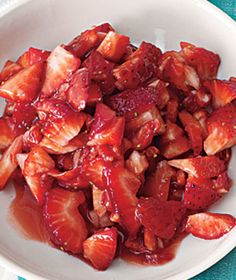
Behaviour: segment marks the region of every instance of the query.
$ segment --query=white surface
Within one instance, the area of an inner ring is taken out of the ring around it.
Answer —
[[[82,30],[97,23],[109,21],[122,33],[130,35],[132,40],[136,42],[145,40],[159,44],[167,49],[177,49],[179,41],[188,41],[206,47],[219,53],[222,59],[222,63],[220,73],[222,77],[228,77],[236,74],[236,58],[235,54],[236,38],[236,24],[220,11],[204,0],[118,0],[66,0],[35,0],[33,1],[17,1],[21,3],[27,2],[4,16],[9,7],[0,12],[2,16],[0,20],[1,64],[8,58],[15,59],[26,49],[30,46],[34,46],[51,49],[59,43],[67,42]],[[62,280],[92,280],[96,279],[109,280],[141,280],[162,279],[182,280],[190,278],[215,263],[236,246],[236,230],[221,239],[213,241],[206,241],[194,238],[190,236],[183,241],[177,253],[175,260],[164,266],[156,267],[139,267],[125,263],[119,259],[105,272],[98,272],[76,259],[50,247],[36,242],[25,240],[9,225],[6,218],[9,204],[14,195],[13,190],[9,188],[0,194],[0,203],[1,207],[0,218],[1,229],[0,234],[0,263],[12,271],[25,277],[29,280],[49,279]],[[212,209],[219,212],[231,213],[236,216],[236,187],[228,195]],[[231,171],[236,162],[236,156],[231,163]],[[236,182],[236,173],[231,172],[232,176]]]

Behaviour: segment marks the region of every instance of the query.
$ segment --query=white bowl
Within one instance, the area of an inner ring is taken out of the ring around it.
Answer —
[[[235,53],[236,39],[236,23],[212,5],[203,0],[118,0],[66,0],[18,1],[4,7],[0,12],[1,65],[7,58],[15,59],[30,46],[53,49],[60,42],[67,42],[83,30],[95,24],[107,21],[111,22],[120,32],[131,36],[132,41],[137,42],[145,40],[155,43],[165,49],[179,49],[179,41],[187,41],[210,49],[220,54],[222,61],[220,69],[220,77],[225,78],[236,74],[236,57]],[[206,269],[218,261],[236,246],[236,229],[221,239],[212,241],[205,241],[189,236],[183,241],[174,260],[164,266],[142,267],[129,264],[118,259],[106,272],[98,272],[77,259],[41,243],[25,240],[9,223],[7,217],[9,205],[14,196],[13,188],[11,187],[0,193],[0,203],[1,207],[0,218],[1,229],[0,234],[0,264],[29,280],[33,279],[78,280],[96,279],[111,280],[123,280],[166,279],[181,280],[188,279]],[[213,207],[213,211],[229,213],[236,216],[236,187],[227,196]],[[236,150],[230,167],[236,166]],[[231,176],[236,183],[236,173],[231,172]]]

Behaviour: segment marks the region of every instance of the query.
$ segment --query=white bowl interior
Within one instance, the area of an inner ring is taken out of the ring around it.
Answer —
[[[26,1],[0,19],[0,36],[1,42],[0,51],[1,55],[0,60],[2,65],[6,59],[15,59],[30,46],[52,49],[58,44],[69,41],[83,30],[95,24],[108,21],[114,25],[119,32],[130,35],[133,42],[138,42],[145,40],[155,43],[163,49],[179,49],[179,41],[187,41],[210,49],[220,54],[222,61],[220,72],[222,79],[236,74],[235,66],[236,62],[235,50],[236,42],[236,25],[221,12],[203,0],[130,0],[91,0],[87,1],[77,0],[45,0],[43,1]],[[0,262],[8,268],[30,279],[81,280],[93,279],[114,280],[121,280],[168,279],[181,280],[186,279],[202,271],[220,259],[236,245],[235,230],[223,238],[213,241],[205,241],[189,236],[182,243],[174,260],[166,265],[157,267],[140,267],[118,260],[105,272],[97,272],[79,260],[46,245],[37,242],[26,240],[12,227],[7,218],[10,201],[14,198],[14,191],[11,186],[4,191],[0,193],[0,203],[1,207],[0,220],[2,230],[0,232]],[[230,213],[236,216],[236,190],[234,187],[229,195],[213,207],[214,212]],[[231,176],[236,182],[236,173],[232,172],[236,162],[235,149],[231,167]],[[0,103],[0,109],[3,110],[3,103]]]

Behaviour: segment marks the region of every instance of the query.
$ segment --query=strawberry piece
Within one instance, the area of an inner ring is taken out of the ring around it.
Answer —
[[[229,192],[229,191],[232,186],[232,181],[229,177],[226,171],[222,173],[215,179],[217,180],[213,180],[214,184],[214,189],[215,189],[217,193],[222,194]]]
[[[97,84],[93,83],[89,86],[88,92],[87,105],[90,106],[94,106],[99,102],[101,101],[102,97],[102,92],[100,88]]]
[[[43,124],[42,131],[43,135],[50,139],[58,145],[64,146],[68,145],[73,138],[78,135],[86,120],[86,115],[83,113],[74,112],[67,104],[60,100],[52,99],[46,100],[37,104],[37,110],[40,118],[45,118],[45,122]]]
[[[212,178],[217,176],[224,171],[225,171],[225,163],[217,157],[215,156],[206,156],[202,157],[198,156],[200,157],[183,159],[172,160],[168,162],[168,164],[176,168],[178,168],[186,172],[191,175],[197,177]]]
[[[99,25],[94,27],[93,29],[97,32],[108,33],[110,31],[115,31],[114,28],[109,24],[111,23],[103,23]]]
[[[106,191],[107,190],[101,190],[95,186],[93,185],[92,189],[93,201],[93,206],[94,210],[99,217],[100,217],[104,216],[107,211],[106,207],[107,206],[103,205],[103,197]]]
[[[107,99],[107,104],[120,116],[125,116],[126,120],[130,120],[136,117],[140,114],[152,108],[153,106],[158,104],[159,97],[162,93],[156,89],[152,87],[142,87],[132,90],[126,90],[118,94],[112,96]]]
[[[124,55],[126,51],[126,49],[130,42],[129,37],[126,36],[121,34],[115,33],[117,32],[109,31],[106,36],[102,42],[97,49],[98,52],[101,53],[104,58],[113,62],[119,62],[120,60]]]
[[[148,176],[145,182],[144,189],[144,193],[143,191],[144,196],[150,197],[157,198],[162,201],[166,201],[168,198],[169,194],[170,182],[171,180],[176,174],[175,170],[171,167],[170,167],[166,161],[162,161],[157,164],[156,171],[149,176]]]
[[[156,76],[158,60],[161,53],[160,49],[150,43],[142,42],[140,46],[132,55],[128,57],[128,60],[116,68],[113,72],[114,76],[116,79],[116,86],[119,90],[130,89],[134,89],[141,85],[146,81]]]
[[[15,139],[3,154],[0,160],[0,190],[2,190],[5,186],[8,180],[17,167],[18,165],[16,158],[16,154],[22,152],[22,145],[23,147],[22,139],[22,135],[15,138]]]
[[[16,132],[14,128],[15,128],[14,124],[12,123],[12,119],[2,117],[1,119],[0,117],[0,125],[1,129],[0,140],[0,150],[4,149],[10,146],[11,142],[12,143],[16,136]]]
[[[137,175],[139,175],[144,174],[144,173],[148,167],[148,165],[149,165],[145,155],[141,155],[139,152],[134,150],[131,155],[130,155],[128,160],[126,162],[126,168],[130,171]]]
[[[186,110],[190,112],[191,113],[193,113],[203,108],[207,107],[210,103],[211,99],[211,95],[207,93],[205,89],[203,88],[198,89],[200,90],[194,90],[189,92],[188,96],[183,100],[183,104]]]
[[[231,102],[236,99],[236,83],[234,82],[224,80],[220,80],[214,79],[216,80],[208,80],[204,81],[204,86],[210,91],[212,98],[212,104],[213,108],[216,108],[221,107]]]
[[[168,83],[166,83],[159,79],[157,79],[148,84],[148,87],[152,87],[156,89],[158,93],[158,96],[157,105],[160,110],[164,108],[168,103],[170,99],[170,94],[168,90],[167,89]]]
[[[184,204],[188,209],[193,210],[197,210],[206,209],[216,201],[219,197],[216,192],[213,188],[213,182],[209,180],[200,178],[200,180],[196,180],[192,179],[188,180],[185,186],[184,197],[184,201],[183,199]]]
[[[41,50],[36,48],[30,47],[29,50],[24,53],[18,58],[17,63],[23,67],[24,68],[26,68],[36,63],[41,62],[45,62],[50,54],[50,52],[45,50]]]
[[[89,86],[90,82],[88,70],[86,68],[82,68],[82,69],[77,70],[73,75],[70,81],[70,85],[68,90],[67,93],[67,98],[68,102],[72,105],[72,107],[78,111],[85,109],[86,103],[88,98],[89,90]]]
[[[213,155],[218,152],[231,147],[236,144],[236,107],[232,104],[228,104],[223,107],[221,107],[214,111],[213,112],[207,122],[207,125],[209,134],[204,143],[204,148],[205,152],[209,155]]]
[[[191,148],[190,144],[188,140],[184,134],[184,132],[180,127],[173,123],[169,121],[167,121],[167,125],[165,133],[161,136],[159,146],[161,152],[164,157],[168,159],[174,158],[186,152]]]
[[[83,242],[83,251],[84,257],[90,261],[95,268],[99,270],[106,270],[114,258],[115,256],[117,245],[117,229],[114,227],[111,228],[106,228],[94,234]]]
[[[5,64],[0,74],[0,78],[1,82],[3,82],[7,80],[12,76],[17,73],[21,70],[22,70],[22,67],[17,63],[13,62],[9,60],[5,63]]]
[[[185,61],[181,54],[175,51],[167,51],[160,56],[159,63],[159,74],[160,78],[172,84],[177,88],[184,91],[188,91],[189,87],[196,88],[194,89],[199,89],[200,85],[200,83],[199,78],[195,70],[190,66],[185,64]]]
[[[42,76],[44,68],[44,64],[42,63],[37,63],[27,68],[23,69],[14,75],[10,77],[7,81],[1,84],[0,89],[0,96],[5,98],[11,101],[22,102],[26,102],[34,100],[39,92],[41,85]]]
[[[80,213],[78,209],[79,206],[84,203],[85,199],[83,192],[72,192],[58,188],[54,188],[48,192],[43,210],[44,218],[45,223],[47,227],[52,241],[61,248],[74,254],[81,253],[82,249],[82,242],[86,239],[88,234],[86,224]]]
[[[197,119],[202,128],[202,132],[203,140],[206,139],[206,138],[208,135],[207,125],[208,113],[206,110],[202,110],[195,112],[193,115],[195,119]]]
[[[60,86],[61,84],[65,82],[70,78],[74,71],[75,71],[79,68],[80,64],[81,63],[79,58],[77,58],[61,46],[57,46],[52,52],[49,56],[47,60],[47,65],[46,69],[45,80],[42,89],[42,96],[46,97],[50,97]]]
[[[112,70],[114,69],[114,63],[112,63],[104,59],[102,55],[99,52],[95,51],[94,52],[93,51],[87,59],[83,62],[82,67],[86,67],[88,70],[91,78],[94,82],[98,84],[104,94],[108,94],[112,93],[115,87],[115,81],[112,74]]]
[[[229,232],[235,227],[236,223],[236,219],[230,215],[226,214],[217,214],[213,213],[206,212],[202,213],[198,213],[193,215],[191,215],[188,217],[185,229],[186,232],[190,233],[199,238],[210,240],[213,239],[217,239],[221,237]]]
[[[144,244],[146,248],[150,251],[155,251],[157,248],[157,239],[154,233],[151,231],[145,228],[144,229],[144,235],[143,240],[144,238]]]
[[[96,107],[95,115],[93,124],[92,125],[89,135],[89,142],[86,144],[90,146],[99,145],[103,145],[108,144],[113,145],[120,146],[123,136],[124,131],[125,121],[123,117],[117,117],[115,116],[115,112],[105,105],[101,103],[98,103]]]
[[[182,50],[182,54],[188,64],[194,68],[197,72],[199,76],[202,80],[208,79],[212,79],[216,77],[220,63],[220,59],[219,55],[212,52],[203,48],[197,47],[192,44],[184,42],[181,42],[180,45]]]
[[[175,123],[178,115],[179,109],[179,105],[178,100],[179,102],[178,98],[174,99],[175,98],[171,98],[168,103],[167,106],[166,118],[170,121],[174,123]]]
[[[196,156],[200,154],[202,150],[203,138],[203,133],[202,128],[199,122],[190,114],[186,111],[184,110],[179,113],[179,116],[180,120],[182,123],[186,132],[187,132],[194,154],[194,156]]]
[[[185,213],[185,209],[180,202],[174,201],[161,201],[155,198],[140,198],[139,201],[136,212],[137,217],[142,225],[148,230],[154,233],[158,237],[166,239],[171,239],[175,234],[176,230],[180,224],[182,220]]]
[[[108,193],[110,201],[111,201],[113,210],[112,213],[111,220],[117,222],[132,236],[136,235],[137,232],[140,226],[138,222],[135,217],[135,211],[137,204],[137,199],[136,194],[140,186],[140,182],[138,178],[133,173],[122,167],[115,167],[105,170],[104,174],[106,181],[106,189]]]
[[[23,136],[23,142],[24,148],[25,150],[29,150],[33,148],[38,145],[41,141],[43,137],[42,133],[41,132],[41,127],[37,122],[35,125],[31,126],[32,127],[28,130],[27,130]]]

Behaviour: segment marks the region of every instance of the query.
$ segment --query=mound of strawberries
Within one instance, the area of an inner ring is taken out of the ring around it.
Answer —
[[[189,43],[180,42],[181,50],[163,52],[153,44],[144,42],[137,48],[130,43],[129,37],[117,33],[110,24],[106,23],[83,32],[67,45],[59,45],[52,52],[31,48],[15,61],[7,61],[1,72],[0,96],[6,99],[5,111],[0,120],[0,148],[2,152],[0,163],[0,188],[4,189],[8,181],[17,170],[21,171],[26,184],[41,207],[45,223],[53,243],[61,249],[72,254],[84,256],[98,271],[106,269],[123,248],[135,254],[142,254],[149,260],[184,232],[206,239],[218,238],[229,232],[236,224],[235,218],[226,214],[217,214],[206,212],[209,207],[230,191],[232,182],[227,173],[231,152],[230,148],[236,144],[236,79],[220,80],[216,78],[220,60],[217,54]]]

